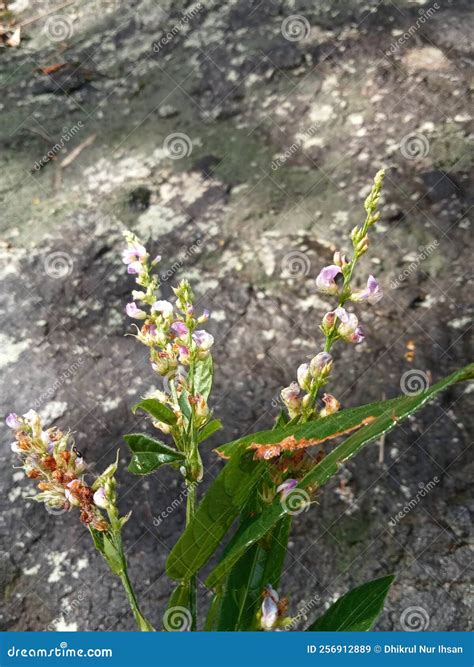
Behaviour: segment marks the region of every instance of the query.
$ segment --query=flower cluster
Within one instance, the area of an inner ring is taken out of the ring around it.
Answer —
[[[191,393],[190,400],[200,427],[208,419],[209,411],[205,397],[192,391],[192,381],[193,370],[197,362],[203,360],[210,355],[210,350],[214,342],[213,336],[201,327],[210,317],[209,311],[205,310],[197,316],[195,312],[194,295],[188,281],[183,279],[174,290],[174,302],[158,298],[159,281],[153,270],[161,259],[160,255],[151,260],[146,249],[132,232],[126,232],[127,247],[123,252],[122,258],[127,267],[128,273],[136,276],[135,281],[142,289],[132,291],[133,301],[127,304],[126,311],[131,318],[142,321],[141,327],[137,327],[137,339],[150,348],[150,359],[153,370],[164,379],[164,391],[156,391],[152,396],[172,408],[179,420],[181,414],[179,403],[179,397],[184,390]],[[165,432],[169,432],[169,426],[157,421],[156,426]]]
[[[325,314],[322,320],[321,329],[325,337],[324,351],[320,352],[308,363],[301,364],[297,371],[297,382],[293,382],[280,393],[290,418],[304,421],[320,416],[324,417],[338,410],[340,405],[336,398],[328,393],[322,396],[324,407],[318,412],[315,405],[319,389],[328,382],[333,363],[330,350],[335,341],[339,340],[356,345],[364,340],[364,334],[356,315],[345,308],[346,302],[350,301],[358,303],[365,302],[372,305],[378,303],[383,296],[383,291],[373,275],[369,275],[365,289],[353,290],[351,285],[354,269],[358,261],[367,250],[369,245],[368,230],[380,218],[380,213],[377,209],[380,199],[384,175],[382,170],[376,174],[371,191],[364,204],[366,215],[364,224],[360,227],[356,226],[351,233],[353,249],[353,258],[348,260],[339,250],[334,254],[333,263],[323,268],[316,279],[316,286],[320,292],[337,298],[337,307]]]
[[[38,493],[31,497],[36,501],[45,503],[46,507],[54,511],[69,510],[73,507],[80,507],[80,518],[82,522],[101,532],[108,530],[109,526],[101,511],[114,502],[114,483],[113,476],[116,470],[116,464],[112,465],[89,486],[84,480],[83,475],[86,470],[86,466],[81,455],[75,447],[69,433],[65,434],[55,427],[44,430],[39,416],[33,409],[21,416],[11,413],[6,420],[6,424],[15,432],[15,440],[11,446],[12,451],[20,455],[22,463],[21,467],[28,478],[37,480]]]

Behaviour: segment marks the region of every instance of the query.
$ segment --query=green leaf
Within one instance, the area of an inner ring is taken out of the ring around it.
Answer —
[[[322,439],[356,426],[365,418],[369,416],[378,417],[396,408],[398,413],[406,400],[412,407],[411,412],[415,411],[443,389],[454,383],[474,379],[474,364],[471,364],[432,385],[429,389],[414,396],[401,396],[384,401],[380,401],[353,408],[346,409],[324,418],[298,425],[291,422],[283,428],[262,431],[247,435],[229,443],[217,447],[216,451],[225,458],[229,458],[238,452],[245,450],[251,443],[268,444],[279,442],[289,436],[294,436],[298,440],[304,438]]]
[[[280,578],[286,554],[288,538],[291,522],[291,516],[285,516],[275,527],[271,532],[245,552],[230,572],[225,584],[220,608],[219,621],[216,629],[220,631],[248,631],[256,629],[257,613],[261,605],[263,589],[269,584],[274,588],[278,588]],[[246,527],[247,522],[241,526]]]
[[[369,582],[355,588],[338,599],[326,612],[307,628],[307,631],[369,631],[383,608],[384,602],[391,585],[396,577],[389,575]]]
[[[251,492],[259,480],[261,475],[265,470],[265,465],[261,462],[253,462],[248,456],[238,455],[228,462],[212,483],[197,510],[192,520],[173,548],[167,560],[167,573],[172,578],[180,580],[188,579],[200,569],[220,544],[227,531],[240,512]]]
[[[305,437],[313,439],[320,439],[328,435],[327,423],[332,424],[332,434],[337,423],[338,432],[358,424],[359,420],[369,417],[375,417],[374,421],[362,427],[347,438],[344,442],[334,449],[318,464],[313,467],[298,484],[297,489],[321,486],[337,473],[339,466],[360,451],[363,446],[395,427],[397,423],[415,412],[438,393],[455,382],[474,378],[474,364],[456,372],[433,385],[427,390],[415,396],[402,396],[395,399],[380,402],[341,412],[338,422],[330,417],[303,425],[285,429],[285,436],[294,435],[298,438]],[[206,583],[210,587],[214,587],[222,580],[247,549],[269,531],[287,512],[289,507],[276,498],[272,504],[243,532],[235,542],[232,549],[210,574]],[[250,436],[250,442],[278,442],[280,432],[272,431]],[[243,447],[248,446],[248,438],[233,443],[240,456]],[[246,439],[247,445],[242,444]]]
[[[134,415],[137,410],[142,410],[148,413],[158,421],[160,421],[172,426],[176,423],[176,416],[172,410],[158,401],[157,399],[149,398],[141,401],[131,408]]]
[[[135,474],[144,475],[152,472],[162,465],[175,463],[183,461],[185,457],[182,453],[151,437],[145,434],[128,434],[123,436],[130,448],[133,454],[129,467],[129,471]]]
[[[120,551],[115,544],[111,538],[106,534],[104,534],[104,549],[103,554],[112,572],[119,576],[123,573],[124,565],[122,557]]]
[[[213,362],[212,357],[209,353],[204,359],[197,362],[194,372],[194,392],[202,394],[207,401],[212,389],[213,373]]]
[[[89,523],[88,527],[93,539],[94,545],[97,550],[104,556],[104,533],[95,529]]]
[[[206,424],[198,433],[198,444],[204,441],[213,435],[214,433],[222,428],[222,424],[220,420],[216,419],[213,419]]]
[[[217,630],[217,625],[219,621],[221,604],[223,595],[220,590],[213,595],[209,609],[206,618],[205,622],[204,631],[210,632]]]
[[[289,420],[287,415],[285,411],[282,409],[276,417],[273,429],[274,430],[278,429],[283,428],[288,424]]]
[[[179,406],[183,415],[184,415],[186,422],[189,422],[192,416],[192,410],[189,401],[189,392],[183,389],[178,399]]]
[[[163,621],[162,626],[164,631],[170,632],[177,631],[190,631],[196,629],[193,624],[193,615],[192,611],[193,607],[192,590],[190,582],[182,582],[173,591],[169,599],[166,610],[163,616]]]

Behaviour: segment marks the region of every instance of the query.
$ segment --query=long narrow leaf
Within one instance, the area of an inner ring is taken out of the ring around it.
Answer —
[[[278,587],[286,553],[291,520],[291,516],[285,516],[274,528],[270,533],[244,553],[231,571],[226,581],[220,609],[219,622],[216,628],[221,631],[247,631],[255,629],[256,615],[262,600],[262,590],[269,584],[276,589]]]
[[[360,451],[363,446],[395,427],[397,423],[419,409],[439,392],[456,382],[472,379],[474,375],[474,365],[471,365],[450,375],[416,396],[404,396],[376,404],[378,416],[373,422],[361,428],[350,436],[307,473],[296,488],[305,489],[311,486],[321,486],[337,473],[339,466]],[[288,511],[288,506],[275,499],[272,505],[262,513],[234,543],[233,548],[211,573],[205,583],[210,587],[214,587],[224,578],[243,553],[271,529]],[[320,437],[316,423],[305,424],[307,437]],[[374,404],[366,406],[365,417],[374,416]],[[293,429],[294,434],[300,429]],[[273,431],[273,437],[278,432]]]
[[[221,542],[226,533],[244,505],[265,468],[264,464],[254,462],[243,456],[235,456],[216,477],[199,506],[192,520],[172,550],[167,561],[167,572],[170,577],[179,580],[188,579],[202,567]]]
[[[308,627],[306,631],[369,631],[383,608],[384,601],[395,578],[392,574],[366,583],[350,591],[341,597],[319,618]]]

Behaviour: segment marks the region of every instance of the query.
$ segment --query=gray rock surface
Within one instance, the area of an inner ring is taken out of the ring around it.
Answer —
[[[430,5],[400,0],[391,3],[230,0],[199,3],[141,0],[126,3],[97,0],[61,10],[55,23],[45,19],[25,28],[20,49],[2,49],[2,93],[0,124],[2,140],[1,231],[1,415],[34,407],[50,422],[74,431],[78,446],[96,471],[105,467],[121,447],[120,489],[123,511],[134,510],[125,535],[133,578],[147,615],[157,626],[172,586],[164,573],[166,556],[183,527],[183,511],[178,509],[156,529],[152,521],[180,491],[170,470],[139,480],[126,472],[127,454],[121,434],[148,425],[129,408],[154,382],[144,350],[125,334],[131,329],[123,311],[132,285],[120,260],[123,228],[133,228],[163,255],[163,295],[182,276],[191,278],[202,305],[211,309],[217,372],[213,395],[215,414],[225,421],[225,430],[204,447],[208,483],[222,466],[211,447],[251,430],[269,427],[277,410],[279,390],[293,378],[296,366],[321,348],[318,322],[330,303],[316,294],[314,277],[361,219],[362,203],[372,176],[382,164],[388,167],[383,212],[361,273],[373,271],[381,280],[387,297],[373,309],[359,309],[367,340],[358,348],[337,348],[335,382],[330,388],[346,407],[399,394],[402,373],[415,369],[437,379],[470,360],[470,215],[472,170],[469,148],[471,124],[468,75],[473,43],[468,0],[448,3],[428,15]],[[432,630],[469,629],[473,506],[467,490],[474,471],[468,450],[472,413],[467,387],[455,387],[386,437],[382,463],[376,443],[350,462],[318,497],[318,504],[296,518],[282,586],[294,613],[307,610],[310,617],[350,587],[392,571],[398,574],[377,629],[399,629],[413,606],[422,608],[422,625]],[[53,516],[27,498],[30,487],[12,467],[7,429],[2,429],[1,516],[1,629],[127,630],[134,626],[122,592],[92,548],[88,535],[72,513]],[[390,521],[434,477],[434,489],[392,527]],[[97,136],[68,166],[60,166],[91,135]],[[23,20],[42,11],[42,3],[34,1],[18,17]],[[413,361],[405,359],[409,340],[416,346]],[[201,584],[201,604],[209,595]],[[58,142],[50,161],[44,156]]]

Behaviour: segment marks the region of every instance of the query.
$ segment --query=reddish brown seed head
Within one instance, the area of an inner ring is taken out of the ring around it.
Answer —
[[[42,464],[47,470],[52,471],[56,470],[57,466],[56,459],[52,456],[47,456],[42,459]]]

